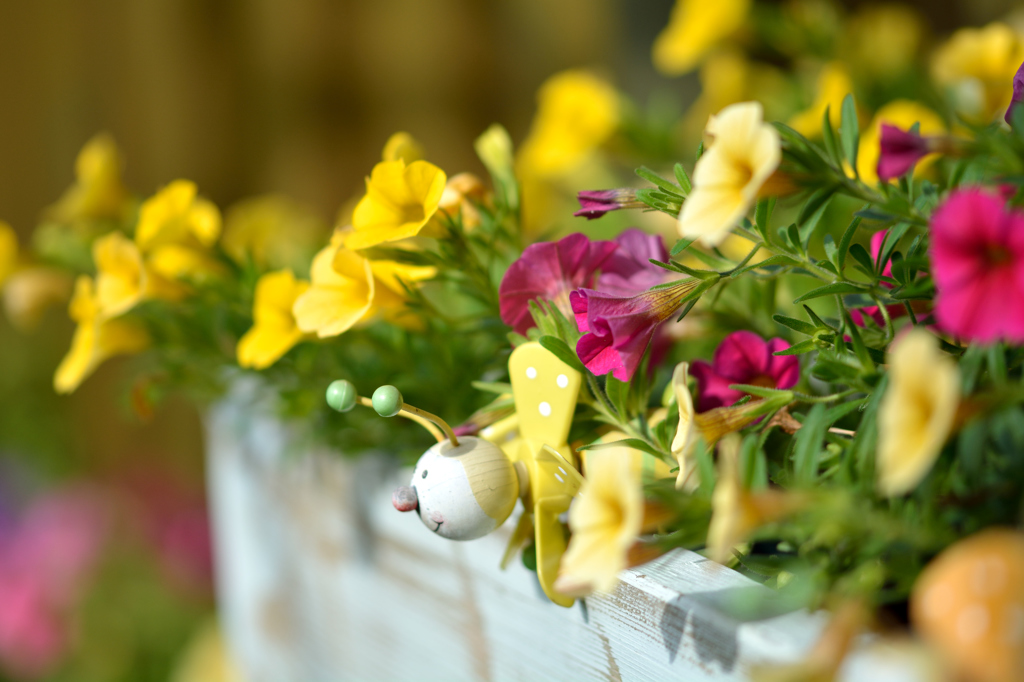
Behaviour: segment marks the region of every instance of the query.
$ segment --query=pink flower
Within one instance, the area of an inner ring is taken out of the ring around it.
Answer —
[[[908,131],[904,131],[892,125],[883,123],[881,127],[880,150],[877,172],[879,178],[886,181],[899,177],[910,171],[919,160],[930,153],[936,151],[932,138],[924,137],[917,133]]]
[[[608,212],[624,208],[641,208],[646,205],[637,200],[635,190],[626,188],[622,189],[581,191],[577,198],[582,208],[574,213],[574,217],[585,217],[589,220],[599,218]]]
[[[1013,92],[1011,102],[1007,110],[1004,118],[1007,123],[1012,125],[1013,112],[1018,105],[1024,101],[1024,63],[1022,63],[1015,74],[1012,82]]]
[[[773,353],[789,348],[789,344],[779,337],[766,341],[757,334],[747,331],[737,331],[726,336],[715,352],[713,362],[696,361],[692,364],[691,373],[697,379],[699,396],[696,410],[703,412],[718,407],[731,405],[746,394],[728,387],[732,384],[743,384],[782,389],[792,388],[799,379],[799,363],[796,356],[774,356]]]
[[[963,339],[980,342],[989,342],[1001,339],[1017,343],[1024,342],[1024,215],[1005,209],[1002,200],[981,189],[955,191],[937,210],[932,217],[930,254],[936,290],[936,317],[940,328]]]
[[[596,271],[617,248],[613,241],[591,241],[582,233],[574,233],[556,242],[537,243],[526,248],[521,257],[508,268],[499,289],[501,319],[519,334],[525,334],[534,324],[528,305],[531,300],[553,301],[567,316],[573,314],[568,295],[577,288],[593,286]]]
[[[682,299],[699,284],[699,280],[690,278],[677,281],[676,285],[643,292],[631,297],[620,297],[584,289],[572,292],[570,299],[579,331],[584,333],[577,343],[576,352],[586,367],[596,375],[611,374],[617,379],[626,382],[631,380],[658,327],[677,312],[682,304]]]
[[[670,280],[674,274],[649,262],[652,259],[667,263],[669,255],[660,236],[648,234],[637,228],[628,228],[616,237],[614,241],[619,247],[602,266],[602,271],[597,283],[597,288],[600,292],[621,296],[630,296],[634,295]]]

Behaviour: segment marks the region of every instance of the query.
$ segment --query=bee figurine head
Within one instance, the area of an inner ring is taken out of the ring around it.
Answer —
[[[502,524],[512,512],[519,495],[519,482],[516,469],[506,455],[495,445],[485,440],[464,435],[457,446],[446,440],[431,447],[419,459],[409,486],[403,486],[395,490],[392,500],[398,511],[416,511],[426,527],[437,535],[454,540],[472,540],[490,533]]]
[[[469,436],[457,438],[446,423],[436,416],[404,403],[401,393],[394,386],[383,386],[377,389],[370,400],[357,396],[353,385],[346,381],[334,381],[327,390],[327,402],[334,409],[345,412],[358,403],[373,407],[382,416],[389,417],[401,414],[425,426],[440,441],[421,455],[409,486],[401,486],[393,492],[392,501],[397,510],[405,512],[416,511],[426,527],[437,535],[454,540],[471,540],[484,536],[499,527],[510,515],[520,494],[521,478],[513,464],[501,449],[488,441]]]

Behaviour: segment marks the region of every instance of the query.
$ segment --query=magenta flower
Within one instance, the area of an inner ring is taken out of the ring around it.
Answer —
[[[699,396],[696,409],[702,412],[718,407],[731,405],[746,394],[728,387],[732,384],[743,384],[782,389],[792,388],[799,379],[799,363],[796,356],[774,356],[773,353],[789,348],[789,344],[779,337],[766,341],[757,334],[747,331],[737,331],[726,336],[715,352],[712,364],[699,360],[692,363],[691,374],[697,379]]]
[[[569,296],[579,331],[584,333],[577,343],[576,352],[586,367],[596,375],[612,374],[616,379],[627,382],[632,379],[658,327],[678,311],[686,294],[692,291],[700,282],[695,278],[679,280],[675,285],[643,292],[631,297],[614,296],[581,288]]]
[[[1015,74],[1012,82],[1013,92],[1011,102],[1007,110],[1004,118],[1008,124],[1012,125],[1013,112],[1018,105],[1024,101],[1024,63],[1022,63]]]
[[[574,217],[585,217],[589,220],[599,218],[608,212],[625,208],[641,208],[646,205],[636,199],[636,190],[623,188],[622,189],[582,191],[578,193],[578,199],[581,209],[574,213]]]
[[[591,241],[582,233],[574,233],[556,242],[546,242],[534,244],[526,248],[521,257],[508,268],[499,289],[501,319],[521,335],[535,325],[528,306],[531,300],[553,301],[566,316],[573,314],[568,295],[577,288],[593,286],[596,271],[618,247],[613,241]]]
[[[930,255],[936,290],[936,318],[941,329],[968,341],[989,342],[1000,339],[1018,343],[1024,342],[1024,215],[1005,209],[1002,199],[979,189],[956,191],[937,209],[932,218]]]
[[[904,131],[892,125],[883,123],[881,127],[880,148],[880,154],[877,166],[877,173],[879,178],[885,181],[900,177],[912,169],[920,159],[936,150],[933,138],[925,137],[916,132]]]
[[[614,241],[619,247],[602,266],[602,271],[597,283],[597,289],[604,293],[620,296],[632,296],[670,280],[674,274],[649,262],[653,259],[667,263],[669,255],[660,236],[648,234],[637,228],[628,228],[616,237]]]

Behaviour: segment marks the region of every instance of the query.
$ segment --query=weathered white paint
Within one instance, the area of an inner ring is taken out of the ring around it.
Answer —
[[[757,622],[739,623],[714,606],[740,590],[764,589],[735,572],[691,552],[677,551],[638,569],[623,572],[617,591],[565,610],[546,601],[533,574],[516,562],[505,572],[497,568],[513,522],[482,539],[460,544],[429,533],[415,516],[396,512],[389,501],[393,486],[409,482],[409,471],[388,470],[385,455],[348,463],[328,453],[308,452],[283,426],[237,398],[213,408],[208,418],[209,482],[216,543],[218,595],[222,620],[234,653],[251,682],[325,682],[337,680],[526,680],[684,680],[688,682],[744,680],[752,662],[797,660],[816,639],[824,619],[807,613],[793,613]],[[855,680],[867,679],[863,662],[858,663]]]

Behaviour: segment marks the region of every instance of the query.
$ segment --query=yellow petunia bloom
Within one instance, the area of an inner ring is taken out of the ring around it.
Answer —
[[[304,333],[315,333],[322,338],[335,336],[348,330],[358,323],[368,321],[379,313],[392,320],[401,322],[405,308],[405,290],[402,283],[411,284],[435,277],[436,268],[424,266],[411,266],[391,261],[372,261],[347,248],[347,236],[338,232],[330,244],[315,256],[311,270],[311,283],[309,289],[295,300],[293,311],[298,328]]]
[[[668,25],[658,36],[653,44],[652,57],[655,67],[664,74],[671,76],[682,75],[696,68],[710,51],[725,38],[734,33],[743,26],[750,8],[750,0],[721,0],[717,2],[708,2],[701,0],[677,0]]]
[[[605,81],[586,71],[568,70],[550,77],[538,90],[538,108],[529,133],[519,152],[518,165],[523,174],[543,178],[559,176],[571,171],[584,162],[592,152],[611,137],[619,124],[619,96],[613,87]]]
[[[143,300],[149,298],[160,298],[175,301],[185,293],[183,288],[150,271],[137,245],[119,232],[112,232],[96,240],[93,244],[93,259],[97,269],[95,286],[99,315],[109,318],[116,317],[130,310]]]
[[[1004,114],[1012,95],[1012,78],[1024,59],[1024,38],[1009,26],[1001,23],[992,23],[985,27],[960,29],[943,45],[937,50],[932,59],[932,75],[951,95],[958,113],[976,122],[987,123]]]
[[[327,233],[327,225],[312,211],[281,195],[267,195],[243,200],[230,207],[226,213],[221,246],[230,258],[240,265],[250,262],[260,268],[276,269],[287,268],[296,269],[306,267]]]
[[[92,279],[84,275],[76,280],[75,293],[69,307],[69,314],[78,324],[72,342],[71,348],[58,367],[54,377],[54,389],[61,394],[73,392],[104,360],[116,355],[140,352],[149,345],[149,336],[142,327],[124,318],[109,319],[101,316],[95,293]]]
[[[878,182],[877,166],[880,155],[881,125],[886,123],[907,131],[916,123],[920,124],[920,132],[924,135],[938,135],[946,132],[946,128],[941,118],[935,112],[916,102],[908,100],[896,100],[885,105],[877,111],[868,128],[862,132],[858,149],[857,170],[861,179],[870,185]],[[923,171],[937,158],[939,154],[931,154],[919,161],[915,167],[915,175]]]
[[[68,272],[57,268],[45,266],[28,266],[16,270],[6,281],[3,287],[3,300],[6,315],[14,326],[23,331],[30,331],[37,326],[46,310],[52,306],[66,303],[72,294],[73,278]]]
[[[853,92],[853,84],[845,68],[839,62],[831,62],[824,66],[818,77],[814,102],[805,110],[796,114],[789,120],[788,125],[805,136],[814,137],[821,134],[822,126],[825,110],[829,108],[829,120],[833,127],[840,124],[842,104],[846,96]]]
[[[572,536],[562,560],[555,588],[560,593],[573,595],[586,593],[592,590],[607,592],[615,586],[618,573],[628,566],[628,551],[636,541],[642,529],[644,510],[640,477],[631,466],[629,459],[614,454],[595,450],[587,458],[587,474],[578,496],[569,509],[569,522]]]
[[[939,350],[937,343],[928,332],[915,328],[897,341],[889,355],[889,386],[878,408],[878,441],[877,482],[880,493],[886,496],[900,495],[912,490],[929,472],[951,432],[960,398],[960,372],[954,361]]]
[[[390,137],[385,144],[382,154],[382,161],[386,162],[395,161],[401,159],[407,164],[424,159],[425,153],[423,148],[409,133],[403,132],[397,132]]]
[[[135,233],[135,241],[145,254],[161,246],[170,244],[202,249],[210,248],[220,235],[221,225],[220,212],[214,204],[197,196],[197,188],[194,182],[176,179],[143,203]]]
[[[56,220],[71,221],[82,219],[112,218],[118,219],[124,216],[130,196],[121,179],[123,162],[116,144],[110,135],[102,133],[90,139],[78,154],[75,166],[75,182],[50,210]]]
[[[297,325],[292,309],[297,298],[309,288],[309,282],[297,280],[289,269],[264,274],[258,281],[256,286],[253,311],[254,325],[240,340],[237,347],[237,358],[240,366],[260,370],[270,366],[301,340],[304,335]]]
[[[425,161],[415,161],[407,165],[403,159],[378,163],[366,181],[367,192],[357,205],[352,216],[353,231],[346,239],[346,247],[350,249],[362,249],[415,236],[421,231],[437,210],[445,187],[446,175],[441,169]]]
[[[780,138],[777,132],[770,124],[764,123],[761,105],[755,101],[731,105],[709,120],[705,132],[711,139],[710,145],[696,164],[693,177],[693,191],[686,200],[680,213],[678,226],[680,237],[697,237],[704,246],[715,246],[722,242],[755,202],[759,190],[779,165],[781,158]]]

